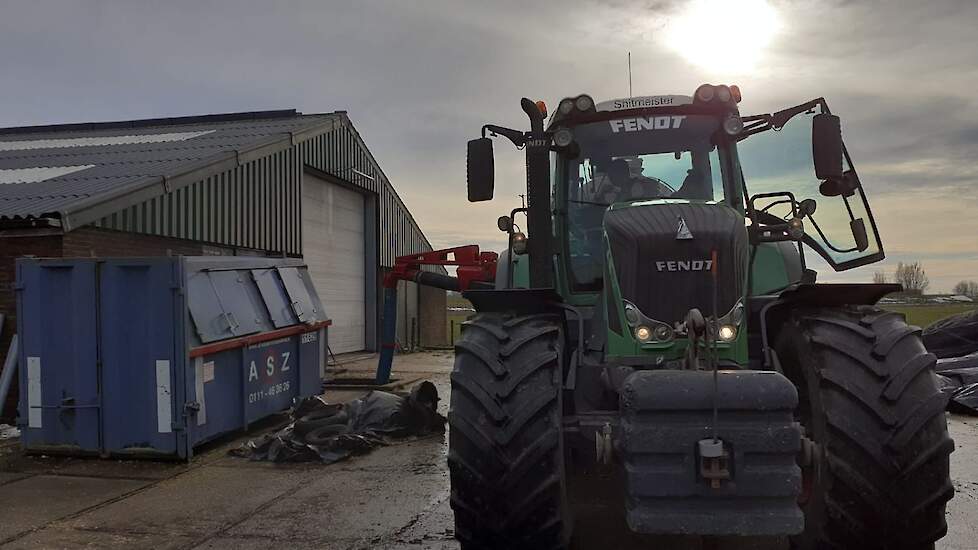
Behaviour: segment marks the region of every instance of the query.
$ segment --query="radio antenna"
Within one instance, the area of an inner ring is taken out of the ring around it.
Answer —
[[[628,71],[629,93],[629,98],[633,97],[632,86],[632,81],[631,58],[631,52],[629,51],[627,55],[628,63]]]

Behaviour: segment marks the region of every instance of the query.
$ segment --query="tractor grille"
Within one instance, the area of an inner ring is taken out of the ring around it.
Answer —
[[[604,221],[622,297],[633,303],[648,317],[671,324],[682,320],[691,308],[699,308],[706,316],[713,313],[714,280],[711,271],[711,261],[714,250],[717,255],[717,308],[721,316],[729,311],[743,295],[747,275],[748,241],[743,216],[727,206],[714,204],[668,203],[613,209],[606,213]]]

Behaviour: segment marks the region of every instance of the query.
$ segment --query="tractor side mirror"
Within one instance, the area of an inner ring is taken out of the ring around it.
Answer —
[[[467,183],[468,201],[473,202],[492,200],[494,189],[494,162],[492,142],[488,136],[468,141],[467,156]]]
[[[863,218],[858,218],[850,221],[850,227],[857,250],[862,252],[868,249],[869,245],[868,235]]]
[[[800,202],[797,209],[799,218],[804,218],[813,214],[814,214],[817,208],[817,203],[814,199],[805,199]]]
[[[513,220],[509,216],[500,216],[497,220],[497,226],[500,231],[507,233],[511,232],[513,228]]]
[[[819,189],[821,195],[829,197],[838,196],[850,197],[854,195],[859,186],[858,177],[852,169],[843,173],[841,177],[837,178],[827,179],[820,184]]]
[[[841,122],[839,116],[823,113],[814,116],[812,120],[812,135],[813,161],[816,177],[821,180],[834,180],[843,178],[843,144],[841,134]]]

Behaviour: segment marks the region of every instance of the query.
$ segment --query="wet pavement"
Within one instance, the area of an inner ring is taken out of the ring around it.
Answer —
[[[388,549],[457,549],[448,499],[448,476],[445,462],[447,435],[411,440],[374,450],[370,454],[332,465],[258,463],[228,456],[225,451],[258,434],[254,433],[209,446],[189,464],[130,461],[23,457],[11,446],[0,447],[0,548],[233,548],[240,550],[255,548]],[[976,549],[972,528],[978,524],[978,418],[951,416],[950,427],[958,448],[952,456],[952,474],[958,495],[948,504],[949,535],[938,544],[939,549]],[[446,415],[452,357],[447,351],[399,356],[394,371],[402,380],[427,379],[435,383],[442,397],[439,410]],[[351,376],[370,374],[375,358],[342,365]],[[614,541],[604,532],[597,548],[627,548],[625,541]],[[363,391],[327,392],[330,400],[341,401],[362,395]],[[275,427],[274,418],[264,429]]]

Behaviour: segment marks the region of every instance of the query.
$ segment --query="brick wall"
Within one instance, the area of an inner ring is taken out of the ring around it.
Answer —
[[[204,255],[224,252],[232,255],[234,250],[215,247],[194,241],[86,227],[68,233],[63,236],[62,256],[67,257],[81,257],[100,256],[104,257],[123,256]]]
[[[43,236],[0,234],[0,312],[6,316],[0,342],[0,361],[6,356],[11,336],[16,331],[16,296],[14,291],[16,258],[25,256],[48,257],[85,257],[195,255],[206,255],[233,254],[233,249],[217,247],[193,241],[85,227],[63,235],[55,234]],[[15,381],[6,405],[0,413],[0,421],[11,423],[16,411],[17,385]]]
[[[16,295],[14,289],[16,279],[15,264],[16,258],[26,256],[49,257],[61,257],[62,236],[58,234],[38,236],[18,235],[0,236],[0,311],[5,317],[0,338],[0,370],[2,370],[2,361],[5,360],[12,336],[16,331]],[[11,424],[16,410],[18,383],[14,380],[5,407],[0,412],[0,421]]]
[[[421,344],[425,347],[445,347],[449,345],[447,322],[447,300],[446,291],[432,287],[421,286],[419,296],[420,330]]]

